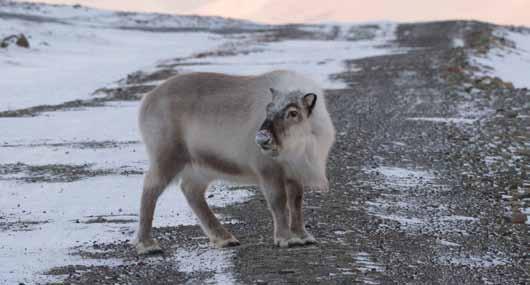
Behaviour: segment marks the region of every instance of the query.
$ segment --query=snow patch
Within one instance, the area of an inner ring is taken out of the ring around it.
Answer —
[[[35,117],[9,118],[0,118],[0,128],[2,131],[1,143],[16,144],[63,143],[95,141],[138,141],[140,138],[136,121],[139,107],[139,102],[124,102],[122,103],[110,103],[103,107],[90,108],[79,110],[73,110],[56,112],[44,113],[40,116]]]
[[[498,28],[493,34],[497,36],[502,37],[515,44],[515,48],[503,47],[496,47],[492,49],[485,55],[474,55],[473,62],[477,65],[482,67],[482,71],[477,75],[486,76],[493,76],[501,78],[503,81],[512,82],[515,88],[530,88],[530,33],[509,31],[503,28]]]
[[[356,265],[355,269],[363,273],[359,276],[360,280],[357,280],[365,284],[380,284],[374,280],[370,277],[369,273],[380,272],[385,271],[382,265],[374,261],[372,256],[368,253],[364,252],[358,252],[353,255]]]
[[[424,121],[438,123],[445,123],[464,124],[470,124],[474,123],[477,119],[459,118],[453,118],[433,117],[409,117],[411,118],[407,118],[407,120],[414,121]]]
[[[395,215],[381,215],[377,214],[379,215],[374,215],[383,219],[396,221],[403,225],[413,225],[420,224],[424,223],[424,221],[420,219],[413,217],[406,217]]]
[[[144,171],[147,167],[147,156],[143,145],[138,142],[134,144],[126,144],[115,147],[103,148],[80,148],[67,145],[63,145],[57,146],[53,144],[47,144],[36,146],[26,145],[6,147],[0,146],[0,155],[2,164],[12,164],[21,163],[34,166],[54,164],[73,165],[88,165],[93,169],[133,169],[139,171]],[[98,143],[93,141],[86,144]]]
[[[375,271],[380,272],[384,271],[382,266],[371,259],[373,259],[369,253],[364,252],[360,252],[355,254],[354,253],[354,257],[356,262],[358,266],[357,269],[364,273],[364,272],[371,271]]]
[[[179,270],[186,273],[203,272],[215,272],[213,277],[206,281],[206,283],[213,284],[236,284],[235,278],[230,270],[232,262],[230,260],[233,255],[233,251],[207,248],[209,249],[203,250],[194,249],[196,250],[178,249],[175,258],[178,263]]]
[[[377,174],[382,174],[386,186],[393,186],[399,190],[403,190],[410,189],[410,187],[418,186],[422,183],[430,183],[434,178],[433,174],[428,171],[420,170],[414,170],[397,167],[390,167],[382,166],[374,169],[364,170],[368,173]]]
[[[216,16],[203,16],[150,13],[122,12],[78,6],[64,5],[52,5],[41,3],[21,3],[1,1],[0,6],[2,12],[28,15],[38,17],[43,17],[69,24],[74,24],[92,27],[105,28],[115,28],[119,27],[138,28],[147,28],[154,29],[158,28],[171,29],[213,29],[232,28],[245,29],[266,28],[267,26],[254,23],[249,21],[224,18]]]
[[[461,48],[465,47],[465,41],[461,38],[453,38],[452,41],[452,47],[455,48]]]
[[[443,256],[438,258],[438,262],[443,265],[450,265],[455,266],[453,265],[468,266],[474,268],[489,268],[506,265],[510,263],[510,260],[507,258],[502,258],[492,254],[485,256],[477,256],[455,257]]]
[[[442,245],[453,247],[460,247],[461,245],[456,243],[450,242],[442,239],[438,239],[440,240],[437,240],[439,244],[440,243]]]

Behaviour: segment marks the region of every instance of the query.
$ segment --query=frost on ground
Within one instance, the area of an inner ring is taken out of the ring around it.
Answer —
[[[235,284],[236,281],[231,271],[229,259],[231,258],[231,252],[227,250],[211,249],[209,251],[203,252],[196,250],[189,251],[187,250],[178,250],[175,259],[179,263],[179,267],[182,271],[187,273],[202,272],[214,272],[213,276],[205,281],[205,283],[216,284]]]
[[[381,166],[373,169],[367,169],[363,171],[371,176],[369,183],[374,190],[383,192],[381,197],[373,201],[366,201],[367,209],[369,213],[383,220],[379,228],[396,228],[409,234],[420,235],[427,233],[442,235],[447,239],[453,238],[453,241],[445,240],[439,240],[439,244],[445,247],[459,247],[459,243],[453,242],[471,235],[467,230],[479,224],[479,218],[460,215],[451,212],[451,204],[437,204],[420,197],[426,194],[420,192],[434,193],[431,196],[436,196],[435,192],[451,191],[450,186],[438,184],[436,175],[430,171],[406,168]],[[440,265],[453,264],[464,264],[479,267],[487,267],[505,264],[509,261],[505,258],[499,259],[498,255],[490,257],[464,256],[442,251],[435,255],[435,259]]]
[[[250,75],[277,69],[292,69],[306,73],[320,81],[328,88],[342,88],[344,84],[329,77],[343,69],[343,60],[399,52],[387,44],[393,39],[395,24],[387,23],[359,27],[352,25],[315,25],[307,31],[322,34],[322,39],[280,40],[272,27],[214,17],[172,16],[153,14],[121,13],[76,7],[20,3],[1,1],[0,6],[0,38],[13,34],[26,34],[30,43],[29,49],[12,46],[0,49],[0,112],[4,114],[0,120],[0,247],[0,283],[36,283],[60,280],[67,277],[60,267],[74,266],[73,276],[92,266],[118,267],[132,266],[131,259],[116,257],[97,258],[101,246],[131,241],[136,226],[143,172],[147,166],[146,156],[136,128],[138,98],[145,92],[172,74],[195,71],[206,71]],[[230,268],[231,251],[176,248],[173,257],[179,272],[193,275],[198,272],[213,274],[206,282],[224,284],[236,282]],[[196,221],[178,189],[169,189],[157,205],[155,228],[196,225]],[[209,203],[216,208],[246,201],[252,193],[244,188],[230,189],[219,183],[209,193]],[[16,110],[40,108],[38,112],[23,113],[26,117],[17,116]],[[134,96],[118,97],[123,90],[134,90]],[[99,100],[112,93],[119,92],[110,102]],[[91,104],[64,104],[80,99]],[[61,274],[43,275],[52,268]],[[238,223],[228,216],[223,218],[226,223]],[[256,29],[266,29],[260,33],[252,32]]]

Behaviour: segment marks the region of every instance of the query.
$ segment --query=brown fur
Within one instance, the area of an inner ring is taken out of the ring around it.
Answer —
[[[314,82],[296,73],[287,71],[275,71],[259,76],[234,76],[212,73],[194,73],[173,77],[144,97],[140,110],[139,125],[149,158],[150,166],[145,178],[140,213],[140,222],[136,244],[139,253],[147,253],[161,250],[158,245],[151,237],[152,222],[157,199],[170,182],[176,178],[182,179],[181,187],[189,204],[201,222],[201,226],[213,244],[221,247],[235,245],[239,243],[217,220],[207,205],[204,194],[209,184],[218,179],[247,184],[260,184],[274,219],[274,235],[275,245],[284,246],[316,242],[303,226],[302,206],[303,188],[327,190],[328,184],[325,171],[326,160],[334,138],[335,132],[327,111],[322,91]],[[268,117],[273,119],[276,153],[272,153],[256,144],[255,135]],[[316,104],[309,109],[302,96],[311,93],[315,94]],[[297,117],[288,116],[288,111],[296,111]],[[271,87],[276,93],[271,95]]]

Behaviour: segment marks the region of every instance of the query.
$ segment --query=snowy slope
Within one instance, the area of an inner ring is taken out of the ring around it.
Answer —
[[[530,88],[530,30],[512,31],[502,28],[495,30],[495,36],[505,38],[512,47],[503,46],[493,48],[485,55],[479,55],[475,56],[475,63],[483,68],[482,74],[502,78],[504,81],[513,83],[514,87],[519,88]]]
[[[0,15],[6,18],[10,14],[18,14],[28,16],[27,18],[39,22],[39,18],[49,20],[54,20],[58,22],[74,24],[80,24],[111,28],[121,27],[138,28],[173,28],[220,29],[232,28],[245,29],[250,29],[263,28],[263,26],[249,21],[223,18],[214,16],[209,17],[189,15],[173,15],[153,13],[118,12],[91,8],[80,6],[50,5],[46,4],[5,1],[0,1]]]
[[[28,12],[23,15],[46,15],[59,19],[62,14],[61,20],[68,20],[68,25],[47,20],[34,21],[21,17],[12,18],[0,17],[0,38],[13,34],[24,34],[29,37],[31,48],[25,49],[14,46],[0,50],[0,85],[5,91],[1,93],[0,111],[23,108],[45,104],[57,104],[71,100],[88,98],[96,86],[102,87],[126,76],[131,70],[153,68],[159,60],[188,56],[194,53],[211,49],[225,42],[220,36],[207,33],[158,33],[136,30],[126,30],[115,28],[111,25],[103,27],[99,25],[86,25],[87,20],[93,23],[115,22],[122,26],[122,17],[112,12],[81,8],[81,10],[66,6],[55,6],[27,4],[34,9],[27,9],[26,5],[2,6],[2,12],[12,11],[18,13]],[[175,26],[179,25],[178,21],[167,20]],[[135,21],[126,17],[125,22]],[[190,26],[188,22],[184,21],[183,26]],[[148,18],[154,15],[148,14]]]

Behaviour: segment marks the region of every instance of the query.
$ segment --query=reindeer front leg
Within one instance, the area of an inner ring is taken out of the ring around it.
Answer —
[[[295,181],[291,180],[287,180],[286,183],[287,205],[288,205],[290,219],[289,224],[289,228],[291,232],[291,236],[301,239],[301,244],[313,244],[317,242],[315,238],[311,234],[306,231],[305,226],[302,207],[303,203],[303,188],[300,184]]]
[[[287,199],[283,181],[272,176],[270,177],[264,177],[261,183],[261,187],[268,204],[268,206],[273,218],[274,230],[274,244],[281,247],[288,247],[289,245],[290,232],[289,227],[289,219],[287,207]]]

